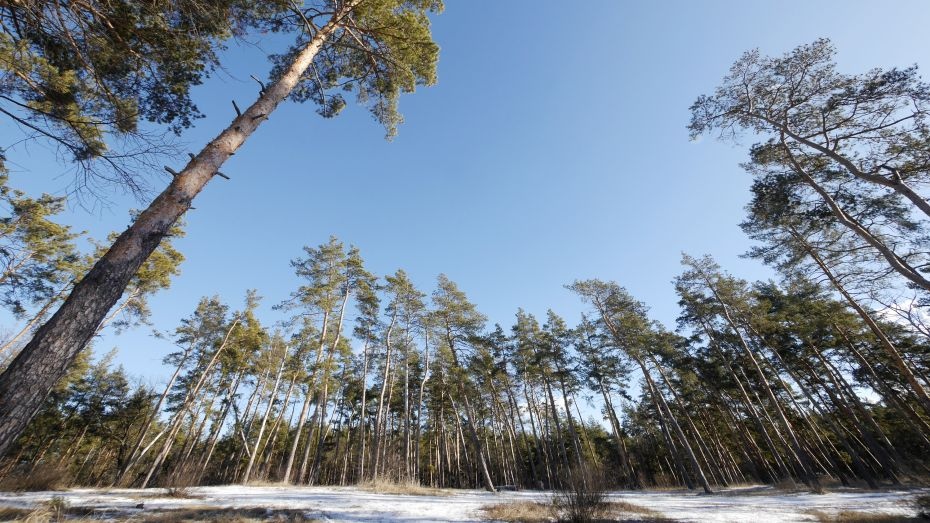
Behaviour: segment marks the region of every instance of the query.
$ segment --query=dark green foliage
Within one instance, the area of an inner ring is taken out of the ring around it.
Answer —
[[[201,115],[190,96],[191,88],[201,83],[218,64],[217,53],[228,38],[242,34],[259,19],[271,16],[282,7],[276,2],[254,2],[247,0],[117,1],[53,2],[26,0],[0,4],[0,93],[5,102],[3,112],[27,127],[45,134],[66,148],[77,162],[107,155],[107,134],[135,133],[140,121],[164,124],[177,134]]]

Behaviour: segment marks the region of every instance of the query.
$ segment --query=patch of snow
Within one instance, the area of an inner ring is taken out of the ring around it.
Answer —
[[[60,492],[0,493],[0,506],[28,509],[56,497],[62,498],[72,506],[88,507],[104,513],[129,515],[140,512],[136,505],[144,502],[142,512],[186,508],[258,508],[300,510],[312,517],[335,522],[423,522],[440,521],[475,522],[483,520],[479,509],[486,505],[516,501],[547,501],[552,493],[532,491],[493,493],[476,490],[459,490],[443,496],[429,496],[378,494],[352,487],[244,486],[191,487],[191,498],[164,497],[164,489],[74,489]],[[674,520],[701,522],[744,522],[763,523],[816,521],[809,511],[818,510],[827,513],[851,511],[910,516],[917,514],[911,500],[929,490],[878,491],[840,490],[821,495],[805,493],[781,493],[765,487],[727,489],[715,495],[701,495],[686,491],[629,491],[610,493],[610,499],[621,500],[657,511]]]

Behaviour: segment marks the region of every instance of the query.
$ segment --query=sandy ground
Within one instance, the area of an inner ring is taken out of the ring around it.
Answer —
[[[93,507],[99,515],[113,517],[140,516],[157,510],[199,507],[289,509],[302,510],[308,516],[326,521],[373,522],[481,521],[480,509],[483,505],[523,500],[546,501],[551,494],[540,492],[510,492],[495,494],[472,490],[455,491],[444,496],[422,496],[378,494],[350,487],[236,486],[190,488],[191,498],[164,498],[164,489],[74,489],[60,492],[0,493],[0,507],[31,508],[57,496],[66,500],[71,507]],[[909,516],[917,514],[912,502],[917,495],[928,494],[930,490],[890,491],[873,492],[850,490],[840,490],[821,495],[802,493],[780,493],[761,487],[728,490],[709,496],[682,491],[664,492],[614,492],[609,497],[652,509],[678,521],[762,523],[816,521],[808,512],[813,509],[829,513],[852,511]],[[134,508],[144,502],[144,509]]]

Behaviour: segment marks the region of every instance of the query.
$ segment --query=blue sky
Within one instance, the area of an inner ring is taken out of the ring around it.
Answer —
[[[187,236],[176,244],[188,258],[172,288],[151,300],[155,326],[168,331],[194,309],[200,296],[218,294],[238,308],[247,289],[256,287],[265,298],[262,315],[269,324],[280,316],[269,309],[299,285],[287,262],[301,254],[301,246],[322,244],[331,234],[359,247],[370,270],[382,275],[403,267],[423,291],[430,292],[439,272],[455,280],[491,321],[509,325],[518,306],[543,317],[549,307],[574,322],[584,306],[562,286],[577,278],[614,279],[652,307],[654,317],[672,327],[678,310],[671,281],[680,271],[680,253],[713,254],[729,272],[751,280],[771,276],[758,262],[738,258],[750,245],[738,227],[748,195],[749,176],[738,167],[751,140],[736,146],[707,138],[690,143],[686,129],[689,106],[698,95],[713,89],[739,54],[757,46],[766,54],[779,54],[823,36],[833,39],[842,72],[861,72],[871,67],[930,65],[929,3],[917,1],[641,2],[601,1],[577,2],[451,0],[434,25],[434,36],[442,48],[437,85],[401,99],[405,122],[394,142],[383,141],[383,132],[364,109],[350,105],[337,119],[323,120],[308,106],[282,105],[223,169],[233,180],[213,180],[187,217]],[[208,116],[182,137],[194,151],[225,126],[232,115],[231,98],[244,107],[257,93],[249,74],[264,77],[269,67],[263,52],[279,51],[278,43],[254,38],[249,45],[232,46],[223,56],[226,70],[195,91],[195,101]],[[157,383],[167,372],[160,359],[172,349],[170,341],[153,339],[142,329],[119,336],[107,335],[97,342],[98,353],[119,346],[119,360],[132,374]],[[34,145],[9,150],[12,185],[33,192],[62,193],[70,183],[67,166],[50,162],[47,149]],[[129,209],[145,205],[115,191],[109,205],[88,210],[74,204],[64,219],[98,238],[126,226]],[[15,135],[6,122],[0,130],[0,143],[9,144]]]

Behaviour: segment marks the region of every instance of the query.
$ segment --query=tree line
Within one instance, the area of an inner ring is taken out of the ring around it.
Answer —
[[[884,345],[891,342],[921,382],[927,377],[930,349],[924,334],[870,312],[865,319],[833,290],[801,273],[786,274],[784,281],[746,282],[726,273],[710,258],[683,257],[683,272],[674,280],[681,310],[675,332],[650,319],[647,307],[614,282],[582,279],[566,286],[589,306],[573,327],[552,310],[542,319],[519,309],[511,326],[491,325],[453,281],[441,275],[430,293],[418,290],[403,270],[379,279],[366,270],[359,252],[332,238],[291,262],[302,283],[279,306],[292,319],[276,326],[263,325],[256,313],[260,297],[251,290],[237,311],[217,297],[205,297],[170,335],[176,349],[163,360],[172,373],[163,389],[136,385],[107,356],[91,365],[85,356],[59,385],[3,463],[3,474],[23,474],[52,465],[81,485],[176,486],[262,481],[347,485],[383,477],[441,487],[552,488],[578,466],[611,470],[613,486],[623,488],[680,485],[712,491],[725,485],[796,480],[818,489],[827,478],[849,485],[877,486],[918,482],[927,474],[928,409]]]

